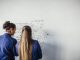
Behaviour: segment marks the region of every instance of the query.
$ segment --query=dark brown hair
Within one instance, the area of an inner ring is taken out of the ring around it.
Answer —
[[[11,21],[6,21],[3,25],[3,29],[9,30],[10,28],[14,28],[12,29],[16,28],[16,25],[15,24],[10,22]]]

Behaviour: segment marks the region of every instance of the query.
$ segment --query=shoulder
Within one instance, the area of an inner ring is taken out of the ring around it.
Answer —
[[[39,45],[39,41],[37,40],[33,40],[33,44],[38,45]]]
[[[34,42],[32,43],[38,43],[38,40],[34,40],[35,39],[31,40]]]
[[[1,40],[3,36],[1,34],[0,36],[0,40]]]
[[[16,39],[12,37],[14,45],[18,42],[17,41]]]
[[[12,47],[12,43],[10,39],[6,37],[2,37],[2,41],[0,42],[5,43],[1,45],[3,45],[3,48],[7,48]]]
[[[12,37],[13,40],[16,41],[18,41],[16,39]]]
[[[1,35],[0,38],[0,44],[4,47],[6,47],[12,45],[11,40],[9,39],[10,38],[4,35]]]

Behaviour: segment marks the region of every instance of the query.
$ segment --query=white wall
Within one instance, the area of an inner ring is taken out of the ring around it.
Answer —
[[[80,1],[78,0],[52,0],[53,1],[49,0],[41,0],[37,1],[39,0],[30,1],[26,0],[27,1],[23,0],[24,1],[16,0],[0,0],[0,29],[2,29],[2,23],[7,20],[9,20],[15,23],[23,23],[27,22],[31,20],[44,20],[44,24],[43,27],[45,31],[50,35],[46,37],[44,44],[42,47],[43,53],[43,59],[41,60],[80,60],[80,46],[79,48],[80,44]],[[3,32],[1,31],[0,31],[1,34]],[[45,34],[44,35],[45,37]]]

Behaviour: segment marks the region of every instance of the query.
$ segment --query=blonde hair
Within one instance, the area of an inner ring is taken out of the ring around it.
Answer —
[[[22,33],[20,44],[19,53],[19,60],[31,60],[32,58],[32,43],[29,43],[26,37],[26,33],[27,31],[24,26]]]

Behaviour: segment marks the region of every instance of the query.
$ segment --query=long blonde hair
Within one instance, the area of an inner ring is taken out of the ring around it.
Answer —
[[[30,26],[24,26],[22,30],[22,33],[20,42],[19,55],[19,60],[32,60],[32,32]],[[26,33],[28,33],[28,40],[26,37]]]

